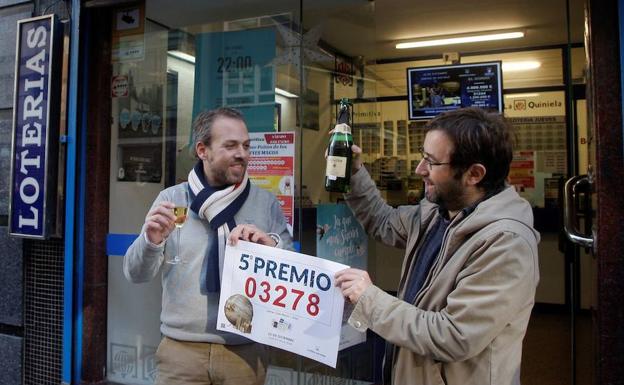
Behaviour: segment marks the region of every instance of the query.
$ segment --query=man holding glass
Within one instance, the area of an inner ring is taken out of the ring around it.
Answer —
[[[349,319],[350,324],[361,331],[369,328],[388,341],[384,367],[391,371],[391,384],[501,385],[519,384],[522,343],[529,319],[539,278],[537,250],[539,235],[534,229],[531,206],[506,181],[512,158],[512,134],[508,125],[500,115],[473,108],[467,108],[446,113],[435,118],[427,125],[421,160],[415,171],[424,179],[425,197],[418,205],[394,207],[387,205],[359,160],[354,160],[350,194],[345,195],[346,200],[367,232],[386,244],[406,249],[397,298],[388,294],[373,284],[366,270],[346,269],[336,274],[336,284],[355,307]],[[354,145],[354,153],[362,152]]]
[[[137,283],[151,281],[162,269],[162,297],[161,330],[163,337],[156,354],[158,373],[156,384],[264,384],[266,354],[265,347],[240,336],[216,329],[220,286],[220,274],[226,242],[235,243],[239,239],[270,246],[292,249],[292,242],[279,203],[272,194],[251,184],[247,174],[250,140],[242,114],[231,108],[220,108],[215,110],[199,113],[193,124],[193,154],[198,160],[188,177],[188,181],[161,191],[148,213],[140,235],[129,248],[124,258],[124,273],[130,281]]]

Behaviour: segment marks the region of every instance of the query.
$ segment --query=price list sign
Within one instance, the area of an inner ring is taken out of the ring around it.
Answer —
[[[226,247],[217,324],[217,329],[241,335],[257,342],[286,350],[309,358],[335,368],[340,338],[344,299],[339,289],[334,286],[334,274],[348,266],[319,258],[276,248],[269,247],[239,240],[238,245]]]

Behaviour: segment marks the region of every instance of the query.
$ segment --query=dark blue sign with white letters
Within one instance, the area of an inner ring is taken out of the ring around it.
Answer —
[[[10,235],[34,238],[46,238],[49,233],[50,216],[48,212],[51,200],[51,196],[55,195],[56,181],[56,160],[58,141],[59,79],[58,64],[60,60],[57,28],[58,22],[54,15],[18,21],[18,26],[15,81],[11,183],[10,216]]]

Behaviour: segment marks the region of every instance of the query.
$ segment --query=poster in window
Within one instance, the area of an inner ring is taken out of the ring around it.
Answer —
[[[193,106],[193,117],[197,116],[201,111],[226,106],[238,109],[243,113],[249,132],[265,132],[273,129],[275,98],[275,68],[270,63],[274,59],[276,51],[275,29],[271,28],[258,28],[240,31],[209,32],[196,35],[196,58]]]
[[[293,235],[294,213],[294,192],[295,138],[295,132],[284,132],[280,133],[272,132],[260,133],[254,132],[249,134],[250,138],[250,157],[247,171],[252,182],[257,186],[274,194],[279,202],[287,222],[287,228],[290,234]]]
[[[322,204],[317,206],[316,246],[317,256],[352,267],[367,270],[368,236],[349,207],[345,204]],[[352,311],[351,305],[346,301],[341,331],[340,350],[366,341],[366,335],[357,331],[347,323],[348,318]]]
[[[121,181],[145,183],[160,183],[162,176],[162,143],[158,143],[135,145],[118,145],[118,161],[117,180]]]
[[[113,81],[117,81],[117,85],[120,78],[126,79],[127,83],[126,97],[115,97],[118,104],[118,130],[119,138],[158,138],[163,136],[163,86],[159,82],[147,81],[142,81],[139,85],[133,71],[129,70],[127,75],[115,75]]]
[[[114,10],[112,20],[113,29],[112,34],[111,60],[113,63],[120,62],[139,61],[144,59],[145,55],[145,2],[140,2],[134,5],[118,8]]]

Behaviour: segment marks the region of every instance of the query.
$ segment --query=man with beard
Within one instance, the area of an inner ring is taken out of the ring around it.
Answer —
[[[247,175],[250,141],[246,125],[240,112],[229,108],[220,108],[212,111],[199,113],[193,124],[193,154],[199,160],[188,176],[188,181],[161,191],[148,213],[141,233],[128,250],[124,258],[124,273],[130,281],[137,283],[150,281],[162,270],[162,297],[161,330],[163,337],[156,353],[157,374],[156,385],[207,384],[264,384],[266,357],[265,347],[254,343],[243,337],[216,329],[221,273],[226,241],[233,243],[240,239],[265,245],[292,249],[292,243],[279,203],[272,194],[251,184]],[[190,209],[183,227],[179,244],[176,237],[170,236],[175,227],[175,195],[187,196],[187,204]],[[181,260],[175,264],[168,263],[178,250]]]
[[[435,118],[427,125],[421,160],[415,171],[423,177],[426,195],[419,205],[392,207],[384,202],[369,175],[357,159],[353,161],[351,192],[345,195],[346,200],[367,232],[386,244],[406,249],[397,298],[374,286],[366,270],[346,269],[336,274],[336,284],[348,300],[356,304],[348,322],[360,331],[370,329],[387,340],[384,366],[391,375],[391,383],[420,385],[441,384],[484,385],[519,384],[522,342],[529,319],[539,278],[537,253],[538,233],[534,230],[531,206],[506,181],[512,158],[512,134],[509,126],[500,115],[473,108],[467,108],[446,113]],[[355,153],[362,152],[354,145]]]

